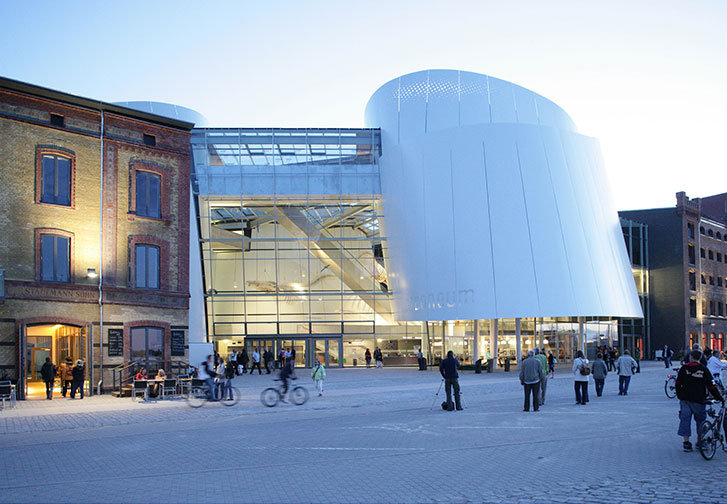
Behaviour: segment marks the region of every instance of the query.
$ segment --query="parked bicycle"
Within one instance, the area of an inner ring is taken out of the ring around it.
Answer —
[[[665,393],[668,398],[672,399],[676,397],[676,382],[677,374],[680,368],[671,368],[677,373],[667,375],[664,387]]]
[[[270,387],[263,390],[260,397],[263,404],[267,407],[273,407],[283,400],[284,394],[282,381],[278,379],[274,381],[281,381],[281,384],[277,387]],[[291,400],[295,405],[303,405],[309,398],[309,393],[304,387],[296,385],[289,388],[288,392]]]
[[[727,426],[725,423],[725,402],[723,400],[718,412],[715,413],[714,409],[710,407],[707,411],[708,416],[713,420],[705,420],[700,427],[698,433],[698,446],[700,453],[705,460],[710,460],[714,457],[718,443],[722,446],[723,451],[727,451]],[[720,401],[711,400],[708,404],[712,405]]]
[[[222,386],[218,391],[221,398],[215,401],[211,399],[211,392],[208,384],[203,380],[194,379],[191,384],[189,392],[186,398],[188,405],[193,408],[198,408],[202,406],[207,402],[220,402],[225,406],[234,406],[239,402],[240,394],[239,390],[235,387],[230,387],[226,389]]]

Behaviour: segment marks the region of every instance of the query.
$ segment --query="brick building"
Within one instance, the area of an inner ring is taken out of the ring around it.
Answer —
[[[676,194],[676,207],[627,211],[619,212],[620,217],[648,225],[649,234],[648,259],[649,270],[650,330],[652,349],[657,350],[667,344],[678,353],[693,343],[721,350],[725,348],[727,327],[727,193],[701,198],[689,199],[683,191]]]
[[[58,366],[67,356],[87,363],[87,391],[95,391],[101,381],[105,391],[113,387],[115,368],[132,360],[151,361],[151,367],[175,368],[174,362],[186,360],[188,351],[190,132],[192,124],[14,81],[0,78],[0,253],[0,270],[4,270],[4,295],[0,287],[0,370],[18,382],[18,396],[32,395],[42,362],[49,355]]]

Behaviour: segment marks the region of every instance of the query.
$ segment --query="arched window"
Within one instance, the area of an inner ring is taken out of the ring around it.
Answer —
[[[704,235],[705,233],[705,228],[702,226],[700,226],[700,234]]]
[[[709,229],[707,233],[710,237],[714,236],[713,230],[711,229]]]
[[[716,238],[718,239],[722,239],[722,234],[719,232],[716,233]]]

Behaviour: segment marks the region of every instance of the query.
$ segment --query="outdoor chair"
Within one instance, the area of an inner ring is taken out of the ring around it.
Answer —
[[[142,395],[145,401],[149,399],[148,382],[145,380],[134,380],[132,388],[132,400],[134,400],[137,396]]]
[[[15,407],[16,401],[15,390],[10,381],[4,381],[0,383],[0,399],[2,402],[2,406],[4,409],[6,401],[9,401],[11,409]]]
[[[191,383],[189,375],[179,375],[177,385],[178,383],[178,395],[182,396],[186,395],[189,391],[190,385]]]
[[[201,379],[193,378],[191,381],[189,393],[191,394],[199,391],[205,389],[203,388],[207,385],[206,381]]]
[[[162,381],[160,393],[159,395],[161,399],[165,399],[167,397],[171,397],[173,398],[177,396],[177,379],[166,379]]]

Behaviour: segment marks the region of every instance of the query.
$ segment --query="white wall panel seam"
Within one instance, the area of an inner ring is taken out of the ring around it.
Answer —
[[[541,307],[540,294],[538,286],[538,282],[532,240],[532,235],[530,227],[530,220],[526,193],[523,179],[522,168],[519,149],[517,139],[515,142],[515,147],[519,171],[520,181],[524,204],[528,235],[528,240],[530,248],[531,264],[535,288],[538,307],[538,313],[541,313]]]
[[[499,313],[497,299],[497,287],[495,265],[495,256],[492,232],[492,227],[489,188],[486,149],[485,143],[483,140],[482,146],[484,177],[486,188],[487,201],[488,219],[488,229],[490,245],[491,268],[493,283],[492,281],[494,295],[495,313],[495,318],[498,318]]]

